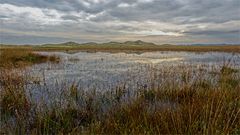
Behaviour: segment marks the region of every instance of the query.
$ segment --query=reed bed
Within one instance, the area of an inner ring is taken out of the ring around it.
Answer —
[[[47,56],[36,53],[34,53],[32,49],[3,49],[5,50],[0,50],[0,68],[9,68],[7,69],[14,68],[24,68],[24,67],[39,63],[43,63],[48,61],[53,62],[59,62],[60,60],[60,58],[56,56],[52,55],[51,56]]]
[[[1,69],[0,80],[1,91],[0,102],[1,115],[0,130],[1,134],[240,134],[240,74],[238,69],[229,64],[225,64],[217,68],[213,68],[209,71],[205,71],[201,67],[197,69],[188,65],[184,66],[178,66],[171,70],[162,70],[160,74],[156,74],[156,69],[151,69],[151,77],[148,84],[141,84],[137,90],[130,90],[126,88],[125,84],[120,85],[113,90],[107,90],[103,92],[94,90],[84,90],[79,88],[77,83],[72,83],[69,87],[65,87],[60,84],[61,96],[56,99],[52,99],[49,103],[42,101],[36,101],[26,88],[28,84],[28,77],[12,72],[7,69]]]

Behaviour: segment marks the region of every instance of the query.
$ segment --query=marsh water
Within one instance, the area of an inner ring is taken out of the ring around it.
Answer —
[[[206,72],[214,68],[219,68],[225,64],[232,64],[231,66],[238,68],[240,67],[240,55],[238,54],[214,52],[203,53],[183,52],[155,52],[133,53],[116,53],[98,52],[94,53],[82,52],[71,53],[61,52],[36,52],[46,55],[55,55],[60,57],[61,61],[58,63],[46,63],[34,65],[25,71],[25,74],[32,76],[30,84],[26,86],[30,89],[33,95],[39,95],[36,97],[43,97],[50,94],[55,97],[62,93],[58,92],[74,84],[80,89],[85,90],[109,91],[119,86],[123,86],[127,89],[137,89],[140,87],[149,87],[150,82],[157,81],[163,81],[167,77],[162,75],[163,72],[174,71],[174,75],[169,77],[172,79],[177,76],[178,72],[184,71],[186,67],[198,69],[202,68],[201,72]]]

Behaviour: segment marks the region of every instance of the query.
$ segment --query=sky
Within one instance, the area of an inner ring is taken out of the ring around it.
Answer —
[[[161,44],[217,44],[221,43],[232,44],[240,44],[240,0],[0,0],[0,42],[3,44],[34,44],[57,43],[72,41],[80,43],[91,42],[103,42],[116,41],[121,42],[139,40]]]

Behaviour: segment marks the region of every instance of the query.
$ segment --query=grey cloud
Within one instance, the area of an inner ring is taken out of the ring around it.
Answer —
[[[157,0],[150,2],[141,3],[136,0],[130,1],[125,0],[121,1],[115,0],[106,0],[106,2],[93,3],[91,0],[71,0],[67,1],[61,0],[11,0],[13,1],[6,0],[2,0],[1,4],[2,3],[9,3],[14,5],[23,6],[29,6],[33,7],[54,9],[67,12],[74,11],[80,12],[81,11],[92,14],[96,14],[101,12],[106,11],[113,17],[119,18],[121,20],[134,20],[138,21],[143,19],[147,19],[165,21],[178,21],[175,23],[185,23],[208,22],[213,22],[217,23],[224,22],[230,20],[239,20],[240,18],[238,14],[240,11],[240,0],[184,0],[186,1],[180,0]],[[135,6],[122,8],[117,7],[120,3],[135,4]],[[174,20],[177,16],[177,18],[181,17],[186,19],[180,20]],[[88,2],[89,6],[83,5]]]
[[[52,43],[59,43],[64,42],[69,40],[70,41],[73,39],[61,38],[56,37],[42,36],[38,36],[24,35],[20,35],[5,33],[0,33],[1,39],[0,38],[1,43],[10,44],[17,44],[15,45],[22,44],[35,44],[33,45],[37,44]]]
[[[8,1],[10,0],[1,0],[0,3],[6,3],[15,5],[20,6],[39,7],[37,8],[48,8],[60,10],[65,11],[70,11],[75,9],[73,8],[72,5],[75,2],[69,3],[69,1],[61,0],[14,0]]]
[[[41,33],[45,33],[52,32],[56,33],[55,40],[63,41],[59,39],[67,39],[66,34],[76,38],[70,38],[79,41],[75,35],[93,35],[92,38],[86,40],[101,41],[102,39],[113,40],[120,40],[119,37],[125,37],[121,39],[133,39],[142,38],[156,42],[160,42],[170,40],[169,42],[184,42],[188,38],[192,38],[188,41],[199,42],[201,38],[207,39],[212,42],[216,40],[224,42],[234,42],[239,43],[240,4],[240,0],[144,0],[120,0],[67,0],[10,0],[1,0],[0,4],[8,4],[14,8],[20,7],[22,9],[30,6],[34,11],[25,12],[15,11],[1,9],[6,11],[0,13],[0,27],[5,31],[11,31],[11,33],[19,33],[17,32],[25,33],[29,32],[38,33],[39,41],[46,36],[41,37]],[[166,36],[155,37],[152,35],[139,36],[138,33],[166,33]],[[1,36],[4,37],[4,42],[10,40],[2,31]],[[170,34],[173,33],[172,35],[183,35],[174,40]],[[98,35],[102,35],[100,40]],[[81,41],[86,41],[83,37]],[[161,40],[156,38],[164,38]]]
[[[225,22],[231,20],[239,20],[240,18],[240,14],[239,16],[240,10],[240,1],[236,0],[186,0],[182,2],[178,0],[157,0],[152,2],[146,3],[140,3],[134,7],[122,9],[115,9],[111,10],[110,14],[113,16],[118,17],[121,19],[130,20],[135,20],[139,21],[145,19],[160,21],[170,22],[178,24],[187,23],[194,23],[205,22],[220,23]],[[181,19],[175,19],[177,18],[183,18]]]
[[[225,31],[220,31],[214,30],[216,31],[211,30],[213,31],[209,30],[204,30],[206,31],[194,31],[184,32],[185,34],[192,35],[212,35],[216,36],[221,35],[234,34],[238,36],[240,35],[240,30]]]
[[[61,17],[62,19],[67,20],[71,20],[78,21],[76,20],[80,19],[80,17],[73,15],[65,15]]]

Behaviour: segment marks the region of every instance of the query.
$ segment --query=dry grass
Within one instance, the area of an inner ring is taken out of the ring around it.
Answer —
[[[229,52],[240,53],[240,45],[232,45],[220,46],[214,45],[216,46],[211,45],[207,46],[203,46],[179,45],[156,45],[152,46],[146,45],[136,45],[138,46],[124,45],[124,44],[120,46],[118,45],[88,45],[68,46],[56,46],[58,45],[46,47],[44,46],[22,46],[22,47],[11,45],[13,46],[2,46],[0,49],[10,49],[14,48],[25,49],[31,49],[35,51],[79,51],[98,52],[100,51],[105,52],[138,52],[157,51],[180,51],[199,52],[212,52],[210,51],[217,52]]]
[[[56,56],[48,56],[42,55],[35,53],[30,49],[3,49],[5,50],[0,50],[0,67],[5,68],[19,68],[31,65],[38,63],[41,63],[49,61],[52,62],[59,62],[60,59]]]
[[[111,46],[87,46],[69,47],[39,47],[33,48],[37,51],[78,51],[97,52],[130,52],[139,52],[158,51],[180,51],[199,52],[231,52],[240,53],[240,47],[239,45],[229,46],[195,46],[177,45],[163,45],[161,46],[153,46],[155,47],[149,46],[133,46],[135,47],[129,46],[120,46],[122,47],[115,46],[117,47]]]

